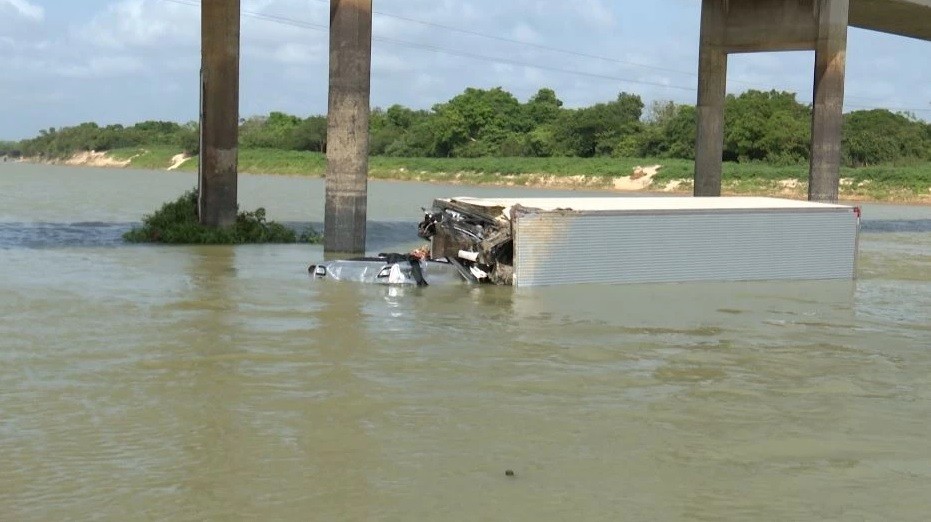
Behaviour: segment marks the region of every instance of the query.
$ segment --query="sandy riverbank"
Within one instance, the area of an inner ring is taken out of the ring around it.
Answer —
[[[373,168],[370,172],[371,179],[464,185],[505,186],[518,186],[572,190],[602,190],[610,192],[663,193],[686,195],[692,192],[692,179],[654,180],[665,166],[659,164],[632,167],[630,174],[625,176],[595,175],[571,175],[546,173],[496,174],[472,172],[427,172],[404,168],[383,169]],[[722,195],[753,195],[800,199],[807,199],[807,181],[792,178],[776,180],[760,178],[723,182]],[[843,178],[840,183],[840,198],[846,201],[870,201],[930,205],[931,201],[931,188],[926,195],[906,190],[886,187],[874,187],[867,181],[856,184],[851,179]],[[137,167],[133,160],[150,153],[146,149],[141,149],[136,153],[125,158],[115,158],[109,152],[86,151],[75,154],[65,159],[21,158],[23,162],[106,168],[122,168]],[[177,170],[196,157],[183,154],[176,154],[165,160],[165,165],[157,170]],[[270,167],[254,173],[247,167],[240,171],[244,174],[290,175],[323,176],[319,171],[311,174],[279,173]]]
[[[125,160],[121,160],[113,158],[106,152],[99,152],[91,150],[77,153],[66,159],[60,162],[60,164],[71,166],[81,166],[106,168],[110,167],[123,168],[130,166],[134,158],[144,153],[142,152]]]

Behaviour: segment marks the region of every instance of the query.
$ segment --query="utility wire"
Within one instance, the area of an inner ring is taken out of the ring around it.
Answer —
[[[498,35],[454,27],[433,22],[406,17],[381,11],[373,10],[373,14],[444,30],[519,45],[532,48],[574,56],[600,60],[608,62],[665,72],[680,74],[697,77],[696,73],[692,72],[660,67],[577,51],[559,48],[505,37]],[[330,0],[314,0],[328,5]]]
[[[373,36],[373,40],[384,42],[389,44],[443,54],[447,54],[506,65],[520,66],[569,74],[609,80],[632,84],[647,85],[656,87],[694,92],[695,88],[669,84],[639,80],[577,70],[566,69],[505,58],[489,56],[442,47],[377,36]],[[316,30],[329,31],[328,26],[281,16],[272,15],[245,10],[241,10],[242,14],[250,17],[296,27]],[[200,3],[183,0],[161,0],[167,2],[195,7]]]
[[[613,63],[658,71],[684,75],[697,78],[699,74],[695,72],[661,67],[604,56],[566,49],[509,38],[498,35],[460,28],[385,12],[373,10],[374,14],[386,17],[467,35],[519,45],[526,47],[574,56],[599,60]],[[880,99],[851,95],[847,95],[847,98],[870,102],[883,103]],[[754,87],[758,87],[758,83],[736,80],[728,82]],[[782,87],[780,88],[791,91],[799,91],[804,90],[793,87],[786,89]],[[330,0],[314,0],[320,3],[329,5]]]
[[[695,93],[695,88],[664,83],[630,79],[606,74],[594,73],[531,63],[512,59],[489,56],[426,44],[412,42],[374,35],[372,39],[398,46],[463,57],[476,60],[523,67],[634,84],[685,91]],[[570,55],[594,59],[653,70],[697,77],[696,73],[659,67],[602,56],[532,43],[476,31],[468,30],[431,22],[373,10],[374,14],[464,34]],[[246,10],[240,10],[243,15],[258,19],[295,27],[324,31],[329,31],[329,26],[281,16]],[[914,112],[931,112],[931,108],[887,107],[885,109]],[[161,0],[167,2],[195,7],[200,5],[198,1],[176,0]],[[875,106],[846,103],[847,108],[871,109]],[[847,99],[857,99],[882,103],[878,99],[847,95]],[[759,88],[757,83],[732,80],[728,83],[736,83]],[[329,0],[315,0],[319,2],[329,4]]]

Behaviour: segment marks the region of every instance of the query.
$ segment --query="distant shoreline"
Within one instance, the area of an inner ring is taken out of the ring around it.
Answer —
[[[426,170],[415,165],[402,166],[404,159],[393,158],[389,161],[381,161],[375,156],[370,162],[370,179],[479,186],[520,187],[572,190],[589,190],[622,193],[649,193],[687,195],[692,194],[692,179],[685,177],[658,176],[667,167],[661,163],[634,165],[626,175],[597,173],[587,174],[569,174],[565,172],[549,172],[503,173],[467,170],[468,160],[455,161],[458,167],[455,171]],[[78,167],[117,168],[133,168],[145,170],[170,170],[197,171],[197,157],[169,150],[152,150],[139,148],[114,151],[84,151],[65,158],[53,159],[30,157],[13,158],[4,157],[4,161],[10,161]],[[300,154],[289,154],[279,151],[245,149],[240,153],[240,172],[244,174],[319,177],[325,176],[325,163],[319,154],[308,154],[305,162],[301,162]],[[735,180],[723,180],[722,195],[765,196],[799,199],[807,199],[807,181],[794,178],[768,179],[751,175]],[[855,184],[850,178],[841,178],[840,200],[852,202],[877,202],[931,205],[931,186],[925,195],[902,187],[872,186],[868,181]],[[619,161],[619,170],[630,164],[632,160]],[[684,173],[681,159],[672,165]],[[408,159],[412,164],[424,162],[422,158]]]

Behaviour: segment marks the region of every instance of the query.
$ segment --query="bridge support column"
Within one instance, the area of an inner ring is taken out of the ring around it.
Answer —
[[[724,104],[726,92],[727,53],[723,45],[726,26],[724,0],[703,0],[699,57],[697,116],[697,132],[694,189],[694,196],[720,196],[721,191],[724,115]]]
[[[818,0],[818,35],[816,46],[814,81],[813,114],[808,199],[812,201],[834,202],[838,201],[843,112],[849,0]]]
[[[703,0],[699,66],[695,179],[694,196],[720,196],[723,143],[723,119],[726,84],[727,54],[732,53],[808,50],[816,51],[810,173],[809,178],[809,199],[815,201],[836,201],[838,196],[846,43],[850,0]]]
[[[372,0],[330,0],[330,45],[327,156],[324,245],[325,252],[358,254],[365,252],[367,205],[367,180],[368,170],[372,17]]]
[[[198,212],[200,224],[211,227],[231,226],[235,222],[237,210],[237,182],[239,90],[240,14],[240,0],[201,0],[201,46],[202,60],[200,86],[200,157],[198,181]]]

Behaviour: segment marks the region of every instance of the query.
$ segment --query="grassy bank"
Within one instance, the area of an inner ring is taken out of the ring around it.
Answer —
[[[114,159],[120,161],[130,160],[129,168],[133,168],[151,170],[163,170],[168,168],[171,164],[171,158],[180,152],[174,148],[158,147],[141,149],[135,148],[114,149],[109,152],[109,156]]]
[[[530,174],[542,174],[558,176],[580,175],[609,178],[629,175],[636,166],[663,164],[663,174],[671,179],[691,176],[692,162],[685,160],[638,158],[416,158],[371,157],[370,170],[373,177],[382,177],[394,179],[416,179],[421,176],[428,176],[432,179],[454,178],[458,175],[487,175],[490,182],[498,175],[515,176]],[[243,173],[324,176],[326,167],[325,155],[321,153],[292,151],[273,149],[239,149],[239,170]],[[130,167],[145,169],[166,169],[171,163],[171,159],[178,151],[169,149],[152,148],[148,149],[118,149],[110,152],[111,157],[122,160],[132,158]],[[197,159],[193,158],[182,166],[180,170],[197,171]]]
[[[370,176],[374,179],[382,179],[475,184],[500,184],[520,186],[549,186],[569,188],[614,188],[615,179],[631,175],[637,166],[663,165],[648,190],[661,190],[678,180],[685,180],[675,191],[690,192],[694,163],[688,160],[651,158],[523,158],[413,158],[371,157],[370,162]],[[842,168],[842,197],[856,199],[931,202],[931,162],[902,165],[887,165],[854,169]],[[725,163],[722,176],[724,192],[731,194],[762,194],[792,197],[806,197],[808,165],[779,166],[763,163],[730,163]],[[323,176],[326,168],[325,156],[320,153],[265,149],[239,149],[239,169],[242,173]],[[132,159],[129,167],[145,169],[166,169],[178,150],[154,147],[146,149],[117,149],[109,155],[115,159]],[[197,171],[197,158],[190,158],[178,170]]]

